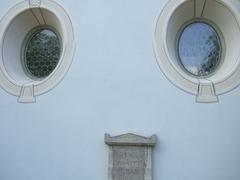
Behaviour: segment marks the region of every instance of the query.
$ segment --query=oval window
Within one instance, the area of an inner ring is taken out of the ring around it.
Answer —
[[[42,27],[36,29],[30,33],[27,37],[26,41],[26,45],[24,49],[23,65],[27,75],[31,78],[36,79],[42,79],[46,77],[52,73],[56,67],[59,61],[61,53],[61,46],[59,37],[56,32],[51,29],[51,28]]]
[[[212,26],[207,23],[203,22],[194,22],[189,24],[181,31],[180,36],[178,42],[178,55],[181,63],[184,69],[192,75],[201,77],[211,75],[218,67],[220,63],[222,51],[221,46],[221,42],[218,34],[216,30]]]

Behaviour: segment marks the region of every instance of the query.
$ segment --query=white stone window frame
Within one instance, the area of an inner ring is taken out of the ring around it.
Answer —
[[[228,1],[224,0],[169,0],[161,12],[156,21],[156,27],[154,37],[154,48],[157,61],[161,69],[167,78],[177,87],[187,92],[196,96],[196,102],[207,103],[218,102],[218,96],[228,92],[239,86],[240,82],[240,6],[240,2],[237,0]],[[222,36],[221,41],[224,41],[222,62],[217,71],[208,77],[194,77],[185,72],[182,67],[178,65],[179,60],[175,48],[177,42],[176,40],[181,27],[186,23],[194,19],[200,18],[208,22],[214,22],[213,26],[220,30]]]
[[[0,21],[0,85],[4,90],[13,95],[18,97],[18,102],[25,103],[31,103],[36,101],[36,96],[46,93],[55,87],[65,76],[71,64],[75,50],[75,41],[73,24],[69,15],[63,7],[55,1],[49,0],[23,0],[10,8]],[[42,80],[33,80],[27,76],[22,66],[21,53],[22,45],[25,38],[31,30],[39,25],[50,26],[57,30],[61,37],[62,52],[57,66],[51,74]],[[9,49],[11,46],[11,29],[18,28],[22,30],[22,43],[19,36],[17,41],[20,41],[14,44],[21,44],[21,47]],[[18,23],[24,20],[29,21],[27,13],[31,13],[37,23],[31,24]],[[18,55],[11,58],[11,51],[13,52],[17,51]],[[21,21],[17,19],[19,17]]]

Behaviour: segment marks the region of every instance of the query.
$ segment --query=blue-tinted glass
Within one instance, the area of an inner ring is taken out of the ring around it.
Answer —
[[[217,33],[213,27],[205,23],[200,22],[196,22],[189,25],[184,29],[180,37],[178,44],[178,51],[180,60],[185,69],[192,74],[198,76],[206,76],[210,74],[215,71],[219,63],[221,56],[221,45],[219,37]]]
[[[59,38],[58,37],[54,32],[48,29],[43,29],[35,32],[31,37],[27,43],[25,51],[25,65],[30,74],[34,77],[39,78],[43,78],[47,76],[52,73],[52,72],[56,67],[58,63],[60,56],[61,51]]]

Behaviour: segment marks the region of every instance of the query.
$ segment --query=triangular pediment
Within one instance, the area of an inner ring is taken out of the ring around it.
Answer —
[[[109,134],[105,134],[105,143],[109,145],[127,145],[144,146],[154,146],[156,142],[156,135],[154,135],[150,137],[146,137],[139,135],[138,135],[131,133],[127,133],[125,134],[124,134],[116,136],[110,136]]]

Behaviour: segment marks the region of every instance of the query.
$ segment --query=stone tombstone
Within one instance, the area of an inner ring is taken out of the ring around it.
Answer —
[[[152,152],[153,148],[156,143],[156,135],[151,136],[149,138],[133,134],[126,134],[118,136],[112,137],[108,134],[105,134],[105,142],[109,147],[109,155],[108,176],[108,180],[152,180]]]

